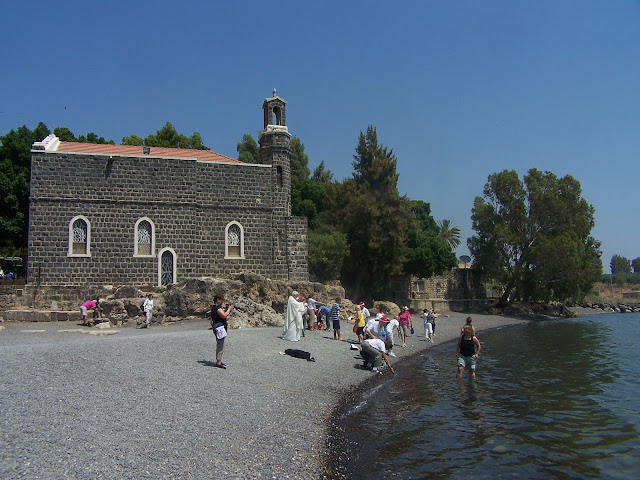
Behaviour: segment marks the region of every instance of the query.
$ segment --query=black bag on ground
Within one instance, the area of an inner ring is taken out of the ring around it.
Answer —
[[[300,358],[304,359],[308,361],[315,361],[315,359],[311,356],[310,352],[302,351],[304,350],[294,349],[286,349],[284,353],[288,355],[296,358]]]

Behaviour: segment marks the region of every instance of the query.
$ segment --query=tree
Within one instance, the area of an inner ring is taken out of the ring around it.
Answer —
[[[258,145],[251,135],[247,134],[244,134],[241,142],[237,143],[238,160],[239,160],[245,163],[260,163],[259,149]]]
[[[32,144],[36,141],[42,141],[51,131],[40,121],[32,132],[24,125],[0,137],[0,251],[7,256],[16,256],[15,252],[22,254],[26,253],[27,241],[28,209],[30,173],[30,152]]]
[[[405,261],[406,234],[410,218],[406,198],[399,196],[397,186],[398,175],[396,171],[397,160],[392,151],[378,144],[376,128],[369,126],[365,134],[360,132],[353,164],[354,169],[353,177],[340,184],[328,185],[327,196],[332,206],[326,211],[328,224],[345,234],[349,248],[349,254],[343,268],[344,277],[351,287],[353,296],[360,297],[365,293],[378,293],[388,285],[390,280],[401,275]]]
[[[631,261],[625,257],[616,254],[611,257],[610,267],[612,274],[627,273],[631,273]]]
[[[291,168],[291,180],[292,188],[297,185],[308,179],[310,175],[310,171],[308,167],[309,159],[305,152],[305,147],[304,146],[298,137],[293,137],[290,142],[291,154],[291,158],[290,162]]]
[[[98,137],[95,133],[89,132],[86,136],[82,135],[78,137],[77,141],[81,143],[106,144],[112,144],[116,143],[112,140],[106,140],[102,137]]]
[[[143,146],[144,144],[144,139],[138,136],[139,135],[131,134],[133,135],[123,137],[121,141],[122,146],[123,145],[136,146]]]
[[[632,264],[634,273],[640,273],[640,257],[638,257],[633,260],[632,259]]]
[[[490,175],[484,189],[484,198],[476,197],[472,211],[472,227],[477,234],[468,240],[468,245],[477,265],[489,276],[505,285],[505,290],[497,305],[504,306],[514,291],[518,297],[536,300],[562,300],[581,297],[589,291],[601,271],[600,243],[589,235],[594,224],[594,209],[581,196],[580,182],[568,175],[559,179],[552,173],[530,169],[522,183],[516,172],[507,170]]]
[[[334,280],[339,278],[341,273],[344,261],[348,253],[348,247],[345,235],[339,232],[322,233],[311,230],[308,234],[309,247],[308,248],[309,270],[311,277],[317,281],[321,281]]]
[[[443,240],[448,244],[452,251],[456,249],[460,244],[460,230],[458,227],[452,226],[449,220],[444,219],[438,222],[439,232],[439,237]]]
[[[53,133],[55,135],[62,141],[76,142],[77,140],[74,134],[66,127],[58,127],[54,128]]]
[[[189,137],[183,134],[178,133],[171,123],[166,122],[164,126],[154,134],[151,134],[144,138],[144,146],[150,146],[172,148],[178,148],[193,149],[208,150],[208,148],[202,144],[202,139],[199,133],[195,132]],[[132,135],[132,136],[123,138],[123,142],[136,140],[136,136]]]
[[[325,169],[325,165],[323,159],[318,166],[314,171],[312,177],[313,180],[327,184],[334,182],[334,177],[331,171],[327,169]]]
[[[412,220],[409,225],[407,234],[406,261],[403,272],[423,278],[429,278],[435,274],[440,275],[446,270],[456,266],[457,260],[446,241],[439,235],[438,228],[430,212],[430,204],[420,200],[409,200],[409,206],[412,216]]]

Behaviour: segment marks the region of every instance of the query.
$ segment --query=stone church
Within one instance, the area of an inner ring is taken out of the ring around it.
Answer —
[[[260,164],[248,164],[207,150],[95,144],[60,141],[54,134],[32,145],[27,280],[33,285],[95,286],[100,285],[168,285],[187,278],[240,273],[256,273],[275,280],[308,281],[306,217],[291,217],[290,135],[285,120],[286,101],[275,95],[264,100],[264,130],[259,134]]]

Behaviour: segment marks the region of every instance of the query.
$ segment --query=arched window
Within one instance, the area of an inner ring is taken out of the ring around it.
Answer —
[[[154,256],[155,246],[155,231],[153,222],[148,217],[143,217],[138,220],[135,225],[135,235],[134,256]]]
[[[226,226],[225,233],[225,258],[244,258],[244,234],[242,226],[240,223],[233,221]]]
[[[73,257],[90,257],[90,249],[91,229],[89,220],[83,216],[76,216],[70,221],[69,226],[68,249],[68,256]]]
[[[177,257],[174,250],[168,247],[160,250],[158,257],[158,286],[165,286],[176,283]]]

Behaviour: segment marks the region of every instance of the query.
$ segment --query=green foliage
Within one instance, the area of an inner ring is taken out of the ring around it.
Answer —
[[[242,141],[237,144],[238,160],[239,160],[245,163],[260,163],[259,149],[258,145],[251,135],[245,133],[243,136]]]
[[[303,181],[292,185],[291,200],[292,210],[292,214],[296,216],[307,216],[309,228],[314,229],[318,224],[319,215],[326,209],[326,185],[320,182],[310,179],[304,179]]]
[[[638,257],[634,259],[631,261],[632,265],[634,273],[640,273],[640,257]]]
[[[292,186],[301,184],[301,183],[309,178],[310,172],[308,165],[309,160],[308,157],[304,151],[305,148],[298,137],[293,137],[290,142],[291,154],[291,182]]]
[[[102,137],[98,137],[95,133],[89,132],[86,136],[82,135],[78,137],[77,141],[81,143],[106,144],[112,144],[116,143],[112,140],[106,140]]]
[[[322,233],[311,230],[308,235],[309,247],[308,252],[309,270],[311,278],[321,282],[340,278],[340,276],[345,258],[348,254],[348,247],[346,235],[338,232],[326,233]]]
[[[610,264],[611,274],[627,273],[631,273],[631,261],[625,257],[616,254],[612,256]]]
[[[151,134],[144,138],[143,145],[168,148],[178,148],[193,149],[208,150],[208,147],[203,145],[201,136],[198,132],[194,132],[190,137],[178,133],[171,123],[166,122],[164,126],[154,134]],[[122,144],[134,144],[140,137],[134,135],[122,138]]]
[[[81,135],[76,138],[74,134],[66,127],[57,127],[53,129],[53,134],[57,136],[61,141],[78,142],[83,143],[106,144],[114,144],[114,140],[106,140],[102,137],[98,137],[94,132],[90,132],[86,135]]]
[[[406,258],[407,231],[410,221],[410,215],[406,199],[398,194],[397,186],[396,159],[392,151],[378,144],[376,129],[369,125],[366,134],[360,133],[353,164],[354,169],[353,178],[346,180],[341,184],[330,184],[327,188],[327,199],[330,205],[323,219],[330,226],[345,234],[349,248],[349,255],[343,269],[343,279],[352,287],[354,296],[359,297],[365,293],[378,293],[388,285],[392,279],[401,275]]]
[[[29,184],[30,180],[30,152],[33,142],[43,140],[50,132],[43,123],[39,123],[32,132],[24,125],[0,137],[0,251],[6,256],[16,256],[15,252],[22,254],[26,252],[27,240],[28,209]]]
[[[71,131],[66,127],[57,127],[53,129],[53,134],[57,136],[61,141],[75,142],[78,140],[77,139]]]
[[[419,277],[426,278],[443,273],[447,269],[455,267],[457,263],[456,258],[448,244],[439,233],[439,229],[430,213],[430,204],[422,201],[410,200],[409,205],[412,218],[408,228],[407,239],[407,245],[405,253],[406,259],[403,272]]]
[[[311,229],[316,227],[319,214],[324,210],[326,204],[325,199],[325,184],[314,179],[309,179],[310,171],[308,167],[309,158],[304,151],[305,148],[298,137],[293,137],[290,144],[291,150],[291,206],[292,214],[298,216],[306,216],[308,219],[308,224]]]
[[[472,211],[472,225],[476,235],[467,242],[477,265],[488,275],[505,285],[505,292],[498,304],[505,304],[513,290],[519,298],[537,300],[559,300],[576,299],[587,293],[592,287],[601,270],[600,243],[589,235],[594,224],[593,215],[595,210],[581,196],[580,182],[568,175],[560,179],[550,172],[543,173],[531,168],[522,183],[515,171],[505,171],[490,175],[484,189],[484,198],[477,197]]]
[[[138,136],[139,135],[131,134],[133,135],[123,137],[121,143],[122,145],[135,146],[143,146],[144,144],[144,139]]]
[[[324,183],[326,184],[331,183],[335,180],[331,171],[327,169],[325,169],[325,165],[323,159],[318,166],[313,172],[312,179],[318,182]]]
[[[438,223],[439,233],[440,238],[446,242],[453,251],[460,245],[460,230],[458,227],[452,226],[449,220],[444,219]]]

